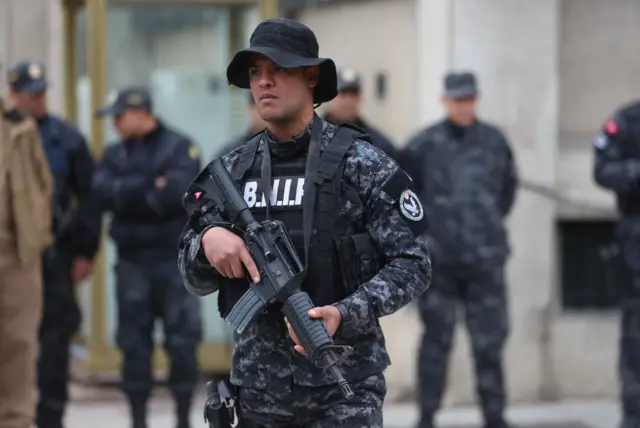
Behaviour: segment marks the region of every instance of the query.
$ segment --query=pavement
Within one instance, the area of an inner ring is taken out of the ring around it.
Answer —
[[[615,401],[583,401],[581,402],[565,402],[524,405],[515,405],[508,410],[507,416],[516,428],[615,428],[620,415],[618,405]],[[75,400],[71,403],[67,413],[66,428],[129,428],[129,423],[126,403],[115,393],[106,398]],[[438,416],[438,424],[440,428],[481,428],[481,416],[475,408],[448,408],[442,410]],[[413,404],[388,403],[385,407],[385,428],[412,428],[418,419],[418,408]],[[172,400],[165,394],[153,398],[149,408],[149,428],[174,428]],[[205,397],[200,394],[192,411],[192,428],[206,428],[203,418],[202,406]]]

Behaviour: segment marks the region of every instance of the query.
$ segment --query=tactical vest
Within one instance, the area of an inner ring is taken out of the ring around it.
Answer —
[[[302,284],[302,289],[307,292],[316,306],[330,305],[353,293],[360,285],[375,276],[383,265],[383,259],[371,237],[364,229],[359,230],[347,219],[340,216],[339,211],[347,199],[357,206],[362,204],[355,192],[345,192],[343,181],[346,152],[356,139],[367,139],[360,131],[343,125],[321,154],[317,172],[314,210],[306,276]],[[290,160],[282,160],[272,163],[272,197],[269,212],[271,219],[281,221],[285,224],[301,260],[305,261],[302,191],[305,181],[310,175],[306,164],[307,156],[296,156]],[[255,161],[261,138],[260,134],[245,144],[232,175],[240,185],[240,190],[257,221],[266,220],[267,213],[261,184],[262,173],[260,163]],[[218,298],[220,314],[224,318],[242,295],[248,290],[247,280],[225,280],[233,283],[221,285]],[[277,303],[270,306],[267,313],[282,319],[281,305]],[[264,151],[269,150],[266,141]]]

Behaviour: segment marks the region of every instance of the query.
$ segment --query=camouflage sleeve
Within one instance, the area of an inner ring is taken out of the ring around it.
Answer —
[[[375,327],[377,318],[394,313],[428,289],[431,277],[431,264],[426,241],[422,236],[428,227],[428,222],[423,208],[416,194],[410,189],[411,179],[397,164],[382,152],[370,146],[356,144],[356,154],[347,158],[344,174],[355,180],[361,198],[364,202],[365,226],[381,253],[385,256],[387,263],[374,278],[363,284],[351,295],[336,304],[343,317],[341,329],[346,338],[371,330]]]
[[[216,270],[209,264],[202,247],[202,238],[207,231],[214,227],[230,227],[230,224],[221,218],[213,202],[209,201],[203,203],[191,216],[180,237],[178,247],[178,266],[185,286],[192,294],[203,296],[213,293],[219,289],[219,276]],[[238,149],[223,157],[224,164],[229,171],[233,167],[238,155]]]
[[[595,158],[594,171],[594,178],[597,184],[618,193],[622,194],[640,191],[640,160],[627,157],[628,150],[627,145],[636,144],[629,132],[623,119],[619,116],[606,122],[601,132],[594,141]]]

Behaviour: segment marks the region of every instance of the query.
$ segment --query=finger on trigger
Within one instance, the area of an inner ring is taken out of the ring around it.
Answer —
[[[258,269],[253,259],[250,254],[245,247],[240,254],[240,258],[249,273],[254,283],[260,283],[260,277]]]

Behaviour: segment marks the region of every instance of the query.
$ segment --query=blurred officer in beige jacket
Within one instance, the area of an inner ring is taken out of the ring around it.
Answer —
[[[37,338],[41,316],[42,294],[42,278],[41,263],[43,251],[52,244],[52,200],[53,182],[36,123],[24,113],[10,107],[0,99],[0,428],[30,428],[35,415]]]

